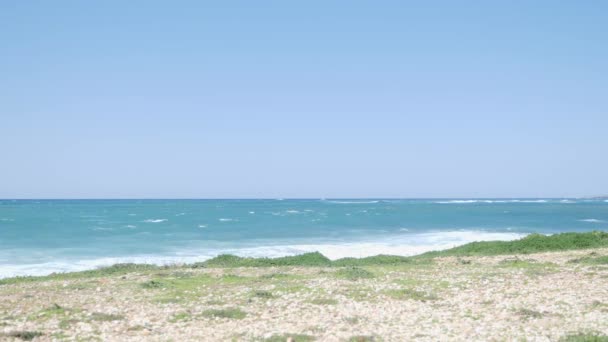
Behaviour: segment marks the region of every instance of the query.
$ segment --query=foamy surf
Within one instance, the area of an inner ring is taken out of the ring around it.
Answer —
[[[548,201],[543,199],[535,200],[522,200],[518,199],[504,200],[482,200],[477,199],[473,200],[451,200],[437,201],[433,203],[440,204],[461,204],[484,203],[489,204],[498,203],[548,203]],[[562,203],[576,203],[571,201],[567,202],[559,201]]]
[[[595,223],[603,223],[607,221],[596,219],[590,218],[592,219],[583,219],[579,220],[580,222]]]
[[[89,270],[121,263],[130,263],[163,265],[184,264],[204,261],[221,254],[231,254],[243,257],[278,257],[295,255],[313,252],[319,252],[333,260],[348,257],[354,257],[359,258],[383,254],[405,256],[412,256],[430,251],[447,249],[475,241],[507,241],[522,238],[527,234],[475,231],[449,231],[439,232],[400,235],[387,239],[365,242],[324,243],[312,244],[271,245],[252,247],[217,249],[185,249],[166,255],[147,255],[99,258],[79,260],[60,260],[52,262],[19,265],[11,264],[0,266],[0,278],[20,276],[42,276],[54,273],[71,272]]]

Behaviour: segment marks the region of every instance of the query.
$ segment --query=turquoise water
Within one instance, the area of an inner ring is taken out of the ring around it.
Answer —
[[[476,240],[506,240],[518,238],[533,232],[547,234],[568,231],[608,230],[608,200],[553,199],[411,200],[274,200],[0,200],[0,277],[20,275],[35,275],[87,269],[119,262],[146,262],[160,264],[201,261],[224,252],[247,256],[279,256],[319,251],[331,258],[351,256],[358,257],[383,253],[410,255],[430,250],[450,247]]]

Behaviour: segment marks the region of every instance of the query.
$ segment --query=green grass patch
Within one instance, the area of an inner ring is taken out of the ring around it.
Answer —
[[[551,251],[558,251],[608,247],[608,233],[599,231],[584,233],[563,233],[547,236],[539,234],[532,234],[518,240],[510,241],[489,241],[469,243],[465,245],[442,251],[428,252],[418,257],[466,256],[483,255],[526,254]]]
[[[419,262],[411,257],[396,256],[390,255],[378,255],[362,258],[344,258],[336,260],[332,262],[332,266],[342,267],[347,266],[391,266],[396,265],[411,264]]]
[[[535,318],[533,319],[540,318],[543,316],[543,315],[544,314],[538,311],[525,308],[523,308],[516,311],[517,315],[524,319],[528,319]]]
[[[30,341],[37,337],[39,337],[45,335],[41,332],[37,331],[11,331],[13,332],[1,333],[0,332],[0,336],[2,336],[12,338],[16,338],[27,341]]]
[[[142,287],[146,289],[153,289],[166,288],[167,286],[163,282],[156,280],[151,280],[141,284],[141,288]]]
[[[386,290],[386,295],[394,299],[403,300],[415,300],[425,302],[440,299],[436,295],[423,291],[416,290],[412,289],[398,289],[394,290]]]
[[[311,303],[317,305],[337,305],[338,303],[338,301],[334,299],[326,298],[318,298],[308,301]]]
[[[266,342],[283,342],[287,341],[298,342],[307,342],[314,341],[316,338],[313,336],[301,334],[276,334],[269,337],[261,340],[261,341]]]
[[[270,291],[262,290],[255,290],[257,291],[253,291],[252,296],[258,298],[269,299],[274,298],[274,296]]]
[[[571,260],[568,262],[571,263],[583,264],[592,265],[608,265],[608,256],[591,257],[587,256],[588,257],[583,257]]]
[[[204,267],[263,267],[286,266],[331,266],[331,260],[321,254],[322,253],[315,252],[300,255],[275,258],[247,258],[224,254],[203,262]]]
[[[114,314],[105,314],[107,313],[93,312],[88,318],[92,321],[98,321],[102,322],[113,321],[123,320],[125,316]]]
[[[223,309],[211,309],[203,311],[202,314],[203,316],[211,318],[216,318],[239,319],[243,319],[247,314],[238,308],[225,308]]]
[[[186,312],[181,312],[173,315],[169,320],[170,323],[175,323],[181,321],[186,321],[191,319],[192,317],[192,315],[190,313]]]
[[[576,334],[573,334],[565,336],[560,339],[560,342],[608,342],[608,336],[597,333],[580,333]]]
[[[166,268],[169,266],[160,266],[145,264],[122,263],[87,271],[64,273],[56,273],[46,276],[29,276],[0,279],[0,285],[4,285],[21,283],[54,280],[64,280],[88,278],[92,278],[112,276],[136,272],[140,272],[160,269],[161,268]]]
[[[36,317],[44,319],[53,317],[54,316],[62,315],[66,315],[69,310],[57,304],[56,304],[51,305],[51,306],[40,311]]]
[[[348,342],[377,342],[381,341],[378,337],[374,336],[358,335],[360,336],[353,336],[348,339]]]
[[[344,278],[350,280],[369,279],[375,277],[374,273],[359,267],[353,267],[347,267],[339,269],[335,274],[337,277]]]

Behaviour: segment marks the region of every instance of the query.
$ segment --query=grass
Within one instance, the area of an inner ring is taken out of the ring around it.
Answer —
[[[414,300],[426,302],[427,301],[437,300],[438,298],[436,295],[422,291],[411,289],[399,289],[397,290],[387,290],[385,294],[392,298],[402,300]]]
[[[518,310],[517,309],[517,314],[524,319],[537,318],[539,318],[543,316],[543,313],[534,310],[523,308]]]
[[[348,339],[348,342],[379,342],[380,340],[380,339],[374,336],[369,336],[361,335],[359,336],[353,336]]]
[[[261,340],[261,341],[266,342],[283,342],[287,341],[298,342],[307,342],[314,341],[315,337],[313,336],[301,334],[276,334],[269,337]]]
[[[64,280],[88,278],[93,278],[119,275],[136,272],[140,272],[160,269],[163,268],[168,268],[168,266],[160,266],[145,264],[122,263],[87,271],[64,273],[56,273],[46,276],[23,276],[10,278],[0,279],[0,285],[51,280]]]
[[[152,289],[165,288],[166,286],[163,282],[155,280],[151,280],[141,284],[142,287],[148,289]]]
[[[554,251],[575,250],[582,249],[608,247],[608,233],[599,231],[584,233],[564,233],[547,236],[539,234],[532,234],[518,240],[510,241],[489,241],[469,243],[465,245],[442,251],[428,252],[419,257],[460,256],[480,256],[512,254],[528,254],[541,252]]]
[[[109,314],[97,312],[94,312],[89,316],[90,320],[95,321],[100,321],[104,322],[111,321],[123,320],[125,316],[114,314]]]
[[[37,318],[49,318],[58,315],[65,315],[68,310],[65,308],[57,304],[54,304],[49,307],[42,310],[38,313]]]
[[[271,292],[263,290],[257,290],[252,293],[253,298],[254,297],[266,299],[270,299],[275,297],[274,296]]]
[[[216,318],[239,319],[243,319],[247,314],[238,308],[225,308],[223,309],[211,309],[203,311],[202,314],[203,316],[211,318]]]
[[[230,267],[263,267],[286,266],[330,266],[332,261],[320,253],[316,252],[293,256],[274,258],[247,258],[230,255],[220,255],[212,259],[206,261],[201,264],[207,267],[219,267],[223,268]]]
[[[334,299],[326,298],[317,298],[310,301],[310,303],[317,305],[337,305],[338,303],[338,301]]]
[[[334,274],[338,277],[343,278],[350,280],[369,279],[375,277],[374,273],[371,272],[359,267],[346,267],[339,270]]]
[[[560,342],[608,342],[608,336],[599,334],[597,333],[577,333],[579,334],[574,334],[565,336],[560,339]]]
[[[593,257],[587,256],[588,257],[583,257],[575,259],[568,261],[571,263],[575,263],[591,265],[608,265],[608,256]]]
[[[190,313],[186,312],[181,312],[173,315],[169,320],[170,323],[175,323],[181,321],[186,321],[191,319],[192,317]]]
[[[37,331],[14,331],[12,332],[4,333],[0,333],[0,337],[2,336],[6,337],[15,338],[21,339],[26,341],[30,341],[37,337],[39,337],[45,335],[41,332]]]

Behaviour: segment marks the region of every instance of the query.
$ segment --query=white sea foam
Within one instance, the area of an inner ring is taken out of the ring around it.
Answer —
[[[446,249],[474,241],[504,240],[513,240],[525,236],[525,234],[513,233],[498,233],[479,231],[451,231],[415,234],[408,233],[381,240],[361,242],[302,244],[297,243],[289,245],[268,245],[256,247],[252,247],[217,249],[202,248],[180,249],[169,255],[145,255],[74,260],[61,260],[50,262],[23,265],[9,264],[0,266],[0,278],[17,276],[34,275],[47,275],[54,272],[67,272],[87,270],[119,263],[142,263],[164,265],[190,263],[207,260],[218,255],[227,253],[245,257],[277,257],[302,254],[317,251],[333,260],[346,257],[364,257],[382,254],[409,256],[435,250]]]
[[[92,230],[97,231],[110,231],[114,230],[113,228],[105,227],[93,227]]]
[[[227,222],[238,221],[238,220],[230,218],[220,218],[219,221],[222,222]]]
[[[143,222],[148,223],[159,223],[169,221],[166,219],[146,219],[148,220],[144,220]]]
[[[255,214],[255,211],[249,211],[249,214]]]
[[[372,201],[347,201],[329,200],[330,201],[324,200],[324,202],[336,204],[374,204],[380,202],[376,200]]]
[[[127,228],[134,229],[138,227],[134,225],[133,225],[128,225],[124,226]]]
[[[545,200],[521,200],[517,199],[507,200],[474,200],[470,199],[472,200],[453,200],[437,201],[433,203],[442,204],[461,204],[482,203],[486,203],[490,204],[495,203],[546,203],[549,201]]]
[[[580,222],[597,223],[602,223],[607,221],[596,219],[590,218],[592,219],[583,219],[579,220]]]
[[[208,225],[204,225],[202,224],[197,226],[200,228],[206,228],[207,226]]]
[[[187,214],[185,213],[179,213],[174,216],[183,216]]]
[[[441,204],[457,204],[472,203],[476,203],[479,201],[477,200],[449,200],[445,201],[438,201],[434,203]]]

